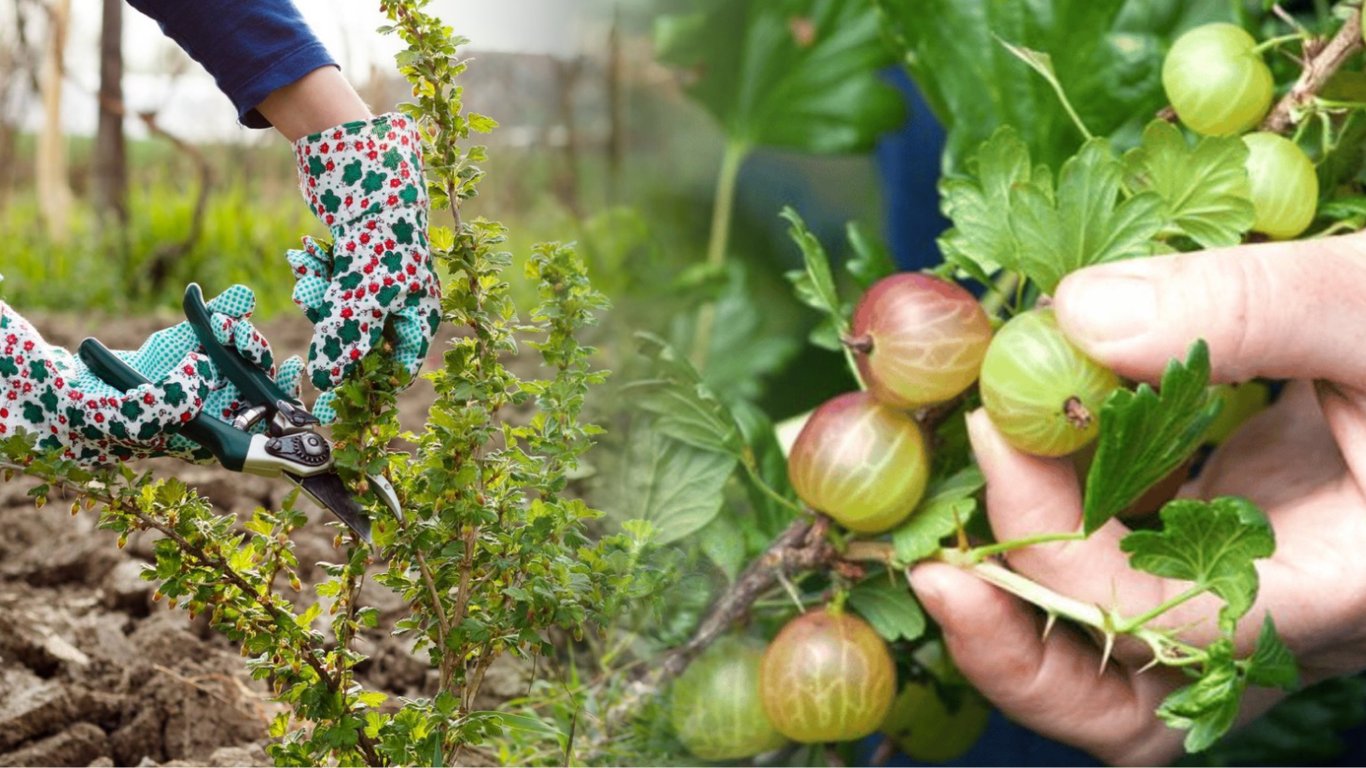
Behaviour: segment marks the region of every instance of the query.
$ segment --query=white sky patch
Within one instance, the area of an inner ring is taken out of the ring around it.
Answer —
[[[132,110],[158,109],[160,123],[170,132],[193,139],[241,139],[246,131],[237,126],[235,109],[198,64],[189,65],[178,78],[168,75],[180,54],[154,21],[127,6],[124,18],[125,100]],[[585,20],[590,0],[434,0],[427,9],[471,41],[471,50],[537,53],[568,57],[584,53],[589,25]],[[364,82],[373,67],[392,68],[394,54],[402,45],[396,36],[381,36],[376,30],[387,22],[376,3],[353,0],[294,0],[309,25],[354,82]],[[72,0],[72,24],[67,43],[68,86],[65,96],[64,122],[69,133],[92,134],[96,120],[95,92],[98,82],[98,48],[101,0]],[[35,103],[28,111],[27,128],[36,129],[42,120]],[[127,127],[134,136],[144,132],[135,119]]]

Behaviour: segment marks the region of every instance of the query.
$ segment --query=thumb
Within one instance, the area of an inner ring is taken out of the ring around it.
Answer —
[[[1127,377],[1155,381],[1171,358],[1184,358],[1191,343],[1202,338],[1208,342],[1215,381],[1241,381],[1257,376],[1280,378],[1322,378],[1346,383],[1366,379],[1366,356],[1359,354],[1359,341],[1366,333],[1366,234],[1320,240],[1259,244],[1108,264],[1079,271],[1062,281],[1055,298],[1056,315],[1064,332],[1088,354]]]

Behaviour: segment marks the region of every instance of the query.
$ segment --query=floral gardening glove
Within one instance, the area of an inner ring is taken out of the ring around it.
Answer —
[[[186,322],[152,335],[138,351],[115,353],[153,383],[124,392],[102,382],[70,351],[47,344],[33,326],[5,303],[0,301],[0,437],[23,431],[37,435],[40,448],[65,447],[65,456],[83,463],[101,465],[123,460],[168,455],[195,461],[213,460],[207,451],[173,432],[204,410],[227,422],[239,408],[237,389],[223,379],[202,351],[192,328]],[[255,296],[244,286],[235,286],[208,304],[220,343],[229,343],[248,359],[273,371],[270,346],[247,319],[254,308]],[[279,368],[281,387],[297,391],[303,363],[295,357]]]
[[[297,283],[292,297],[316,327],[309,351],[308,367],[311,383],[325,393],[314,407],[315,415],[326,422],[334,419],[330,393],[379,341],[387,326],[392,328],[396,359],[412,374],[417,375],[440,322],[440,285],[434,274],[427,236],[428,201],[422,163],[420,137],[412,120],[393,112],[366,122],[355,122],[303,138],[295,144],[302,193],[318,217],[331,229],[332,247],[305,237],[303,249],[287,253]]]

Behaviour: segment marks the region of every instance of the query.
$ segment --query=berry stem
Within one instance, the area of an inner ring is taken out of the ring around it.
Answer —
[[[794,501],[779,492],[763,478],[758,469],[755,458],[751,450],[746,449],[742,456],[742,464],[750,480],[759,491],[793,513],[799,516],[804,513],[804,509]]]
[[[1197,586],[1189,589],[1158,605],[1146,612],[1130,619],[1120,625],[1119,631],[1124,632],[1131,631],[1136,628],[1145,625],[1150,621],[1180,605],[1203,594],[1207,591],[1204,587]]]
[[[842,336],[841,341],[841,347],[846,360],[848,369],[862,391],[867,391],[867,386],[860,372],[855,354],[862,354],[866,355],[872,352],[874,345],[871,336],[866,334],[856,337]]]
[[[1303,33],[1294,33],[1266,39],[1252,48],[1250,54],[1259,55],[1268,50],[1287,42],[1304,39]]]
[[[971,548],[961,553],[963,557],[969,558],[974,562],[981,562],[991,557],[1013,551],[1042,544],[1077,541],[1085,540],[1086,534],[1080,531],[1065,533],[1049,533],[1009,540],[1003,542]]]

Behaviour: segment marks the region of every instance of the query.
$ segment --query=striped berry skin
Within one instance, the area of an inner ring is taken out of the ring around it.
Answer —
[[[809,743],[856,740],[874,732],[882,725],[895,697],[896,671],[885,641],[864,621],[848,614],[823,610],[810,612],[793,619],[778,633],[763,657],[759,679],[761,699],[770,721],[780,733],[798,742]]]
[[[925,490],[930,463],[919,425],[906,413],[884,406],[866,392],[844,394],[826,402],[812,414],[794,444],[789,459],[789,477],[797,493],[807,505],[826,514],[851,531],[876,534],[896,526],[912,512]]]
[[[1089,443],[1098,434],[1101,405],[1120,384],[1114,373],[1085,355],[1064,336],[1051,309],[1035,309],[1016,316],[996,333],[983,363],[980,386],[983,404],[993,424],[1011,445],[1030,454],[1053,457],[1069,454]]]
[[[777,749],[787,743],[787,739],[774,729],[763,708],[759,696],[759,668],[767,645],[756,638],[729,636],[720,639],[693,661],[673,685],[670,703],[670,719],[676,735],[694,756],[709,761],[734,761]]]
[[[925,274],[905,273],[883,278],[864,294],[854,313],[849,343],[854,352],[859,370],[873,396],[891,407],[911,409],[952,399],[975,382],[992,335],[991,323],[977,300],[961,286]]]
[[[1249,152],[1246,163],[1250,184],[1250,195],[1254,208],[1253,231],[1266,234],[1276,239],[1292,239],[1308,228],[1315,218],[1319,194],[1318,178],[1313,164],[1304,152],[1292,141],[1275,133],[1256,132],[1243,135],[1242,140]]]
[[[1178,38],[1164,59],[1161,76],[1166,95],[1182,123],[1197,133],[1214,136],[1236,135],[1251,128],[1261,121],[1271,105],[1275,88],[1272,72],[1256,50],[1257,41],[1242,28],[1230,23],[1211,23],[1190,30]]]

